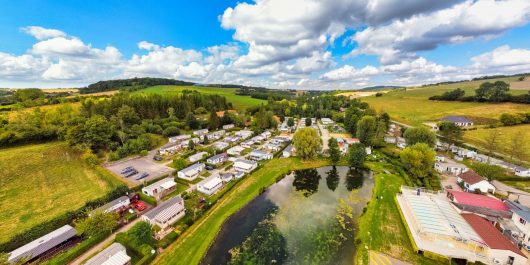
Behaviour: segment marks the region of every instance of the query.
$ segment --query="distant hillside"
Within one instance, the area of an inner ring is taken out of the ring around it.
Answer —
[[[367,87],[359,89],[359,90],[366,91],[375,91],[388,90],[404,88],[405,87],[399,86],[370,86],[372,87]]]
[[[177,85],[190,86],[195,83],[178,80],[162,78],[152,78],[146,77],[144,78],[138,78],[124,79],[114,80],[100,81],[98,82],[79,89],[81,94],[86,94],[120,89],[124,89],[132,91],[158,85]]]

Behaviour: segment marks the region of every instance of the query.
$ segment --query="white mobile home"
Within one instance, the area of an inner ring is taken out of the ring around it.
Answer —
[[[269,160],[273,158],[273,155],[270,153],[259,150],[253,150],[249,155],[249,157],[253,160],[259,161],[264,160]]]
[[[114,243],[102,251],[97,254],[84,263],[84,265],[127,265],[131,264],[131,258],[127,255],[125,247],[119,243]]]
[[[233,147],[228,149],[227,152],[230,155],[235,156],[239,156],[242,151],[246,149],[240,146],[235,146]]]
[[[162,232],[169,228],[173,224],[175,223],[185,215],[186,211],[184,201],[179,195],[168,200],[163,202],[156,207],[149,211],[141,217],[143,221],[149,222],[151,225],[160,227]]]
[[[223,180],[218,176],[220,175],[215,174],[203,180],[197,184],[197,190],[200,192],[210,196],[211,195],[218,191],[223,185]]]
[[[207,155],[208,155],[208,153],[203,151],[204,152],[200,152],[195,154],[188,157],[188,160],[193,163],[201,160]]]
[[[158,198],[162,197],[170,193],[176,189],[177,184],[172,177],[168,177],[158,181],[154,183],[143,188],[142,189],[142,193],[146,194],[146,195]]]
[[[227,153],[222,153],[213,156],[207,159],[207,163],[213,164],[215,165],[223,163],[228,160],[228,156]]]
[[[252,171],[257,168],[258,163],[255,161],[241,159],[237,159],[239,160],[236,160],[233,166],[234,170],[243,172],[248,173]]]
[[[178,177],[185,180],[192,181],[196,179],[199,175],[205,168],[205,164],[201,163],[197,163],[192,165],[177,172]]]

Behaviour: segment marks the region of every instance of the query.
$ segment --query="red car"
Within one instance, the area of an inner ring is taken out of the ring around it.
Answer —
[[[138,211],[142,211],[146,209],[147,207],[144,202],[140,201],[136,201],[138,202],[134,203],[134,206]]]

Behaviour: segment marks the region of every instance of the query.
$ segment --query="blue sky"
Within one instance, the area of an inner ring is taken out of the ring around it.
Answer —
[[[139,76],[153,76],[180,79],[203,83],[234,83],[266,86],[275,88],[332,89],[353,89],[373,85],[411,85],[469,78],[490,74],[510,74],[530,71],[530,1],[520,0],[495,1],[427,0],[410,1],[388,0],[291,0],[227,1],[214,0],[176,1],[2,1],[0,3],[0,87],[79,87],[101,80]]]

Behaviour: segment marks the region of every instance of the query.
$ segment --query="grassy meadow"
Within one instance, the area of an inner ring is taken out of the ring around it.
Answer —
[[[140,90],[133,93],[160,94],[177,94],[182,93],[183,90],[193,90],[205,94],[215,94],[227,97],[228,102],[231,102],[236,110],[240,111],[244,111],[246,108],[262,104],[268,103],[264,100],[252,98],[249,96],[241,96],[235,94],[237,90],[236,88],[222,88],[212,87],[190,86],[159,85]]]
[[[499,148],[498,152],[506,153],[509,156],[511,152],[512,143],[512,139],[521,135],[523,135],[523,139],[518,140],[519,144],[519,148],[526,151],[524,158],[525,161],[530,161],[530,124],[523,125],[519,125],[515,126],[503,127],[496,128],[499,132]],[[481,128],[474,130],[466,131],[464,135],[464,141],[479,146],[484,146],[486,143],[489,136],[494,129],[486,128]]]
[[[48,220],[69,211],[82,207],[86,201],[101,197],[121,182],[101,167],[93,168],[88,167],[79,159],[79,155],[70,149],[65,142],[52,142],[44,144],[35,144],[4,149],[0,150],[0,209],[2,209],[2,221],[0,225],[0,242],[4,242],[14,235],[30,228],[35,225]]]

